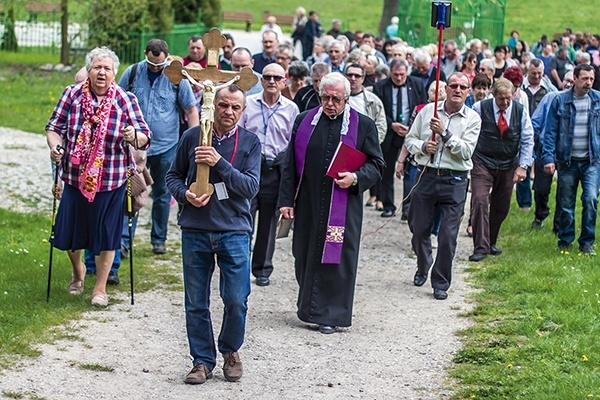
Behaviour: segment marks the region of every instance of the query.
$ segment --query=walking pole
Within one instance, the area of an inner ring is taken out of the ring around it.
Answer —
[[[130,154],[128,151],[127,181],[127,206],[128,220],[129,242],[129,249],[130,271],[130,291],[131,305],[134,305],[134,283],[133,260],[133,215],[132,200],[131,167],[131,163],[129,159]]]
[[[51,280],[53,257],[53,243],[55,235],[56,210],[57,208],[58,181],[59,167],[59,162],[56,162],[54,166],[54,174],[53,191],[52,189],[53,196],[52,219],[51,231],[49,240],[50,244],[49,261],[48,275],[47,292],[47,301],[48,303],[50,298],[51,284]],[[59,152],[64,148],[60,145],[57,145],[55,149]]]

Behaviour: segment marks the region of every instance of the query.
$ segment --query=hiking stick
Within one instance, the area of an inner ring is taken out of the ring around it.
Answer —
[[[50,298],[51,284],[51,280],[53,257],[53,243],[55,235],[56,212],[57,210],[58,184],[59,163],[58,160],[55,165],[53,188],[52,192],[53,192],[52,222],[50,236],[49,240],[50,244],[49,261],[48,275],[47,292],[47,301],[48,303]],[[63,147],[57,144],[56,149],[59,153],[63,148]]]

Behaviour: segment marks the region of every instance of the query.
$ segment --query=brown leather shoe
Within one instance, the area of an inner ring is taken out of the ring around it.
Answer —
[[[239,356],[238,352],[232,352],[223,354],[224,359],[223,372],[225,377],[227,381],[233,382],[239,380],[242,376],[243,372],[242,363]]]
[[[199,363],[194,365],[192,369],[187,375],[183,381],[187,384],[200,384],[205,383],[207,379],[211,379],[213,376],[212,372],[203,364]]]

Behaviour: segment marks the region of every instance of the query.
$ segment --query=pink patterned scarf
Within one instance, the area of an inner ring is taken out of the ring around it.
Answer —
[[[94,100],[91,91],[89,77],[83,85],[82,110],[84,120],[81,131],[77,137],[74,151],[71,160],[74,165],[81,165],[79,181],[79,189],[83,195],[92,203],[99,188],[103,170],[103,165],[105,157],[104,149],[105,138],[107,131],[107,127],[109,120],[109,114],[113,104],[116,92],[116,83],[112,82],[105,96],[100,103],[94,114]]]

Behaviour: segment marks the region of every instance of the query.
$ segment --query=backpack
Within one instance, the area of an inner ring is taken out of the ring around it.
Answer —
[[[178,111],[179,119],[179,136],[180,139],[184,132],[188,129],[188,125],[185,116],[185,112],[179,104],[178,100],[179,92],[179,85],[174,85],[176,89],[176,103]],[[131,92],[136,74],[137,73],[138,63],[134,63],[132,67],[130,73],[126,90]]]

